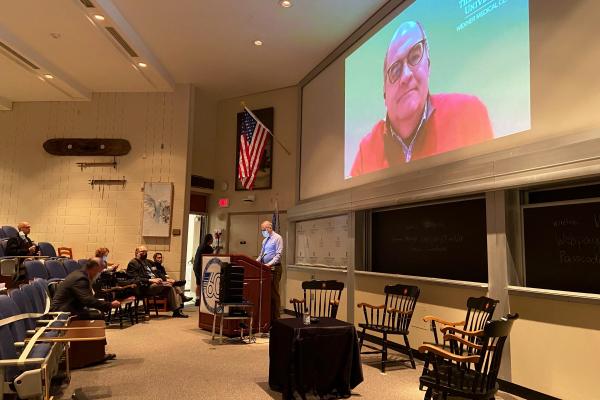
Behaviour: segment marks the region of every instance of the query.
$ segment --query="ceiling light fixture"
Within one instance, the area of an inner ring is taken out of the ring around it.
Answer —
[[[262,46],[263,42],[260,40],[255,40],[254,43],[255,46]]]
[[[292,2],[289,0],[280,0],[279,3],[280,6],[284,8],[290,8],[292,6]]]
[[[97,20],[98,21],[104,21],[105,19],[105,17],[104,16],[99,14],[95,14],[94,16],[93,14],[93,18]]]
[[[143,62],[138,62],[137,65],[142,68],[146,68],[147,66],[147,64]]]
[[[50,74],[44,74],[43,77],[47,79],[54,79],[54,76]]]

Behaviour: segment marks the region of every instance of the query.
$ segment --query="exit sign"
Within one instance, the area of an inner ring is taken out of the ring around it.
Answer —
[[[229,207],[229,199],[227,198],[220,198],[218,201],[218,206],[221,208],[225,208]]]

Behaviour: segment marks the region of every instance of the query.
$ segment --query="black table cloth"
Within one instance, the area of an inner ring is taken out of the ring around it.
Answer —
[[[303,398],[305,394],[312,393],[321,396],[330,395],[341,397],[349,397],[353,388],[363,381],[362,369],[356,331],[353,325],[345,322],[330,318],[321,318],[319,322],[305,326],[300,318],[276,319],[272,325],[270,336],[269,351],[270,360],[269,369],[269,385],[274,390],[282,392],[284,399],[292,399],[294,392],[298,392]]]

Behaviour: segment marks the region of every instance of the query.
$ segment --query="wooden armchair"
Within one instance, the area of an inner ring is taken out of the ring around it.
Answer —
[[[431,400],[434,395],[441,399],[446,399],[449,395],[468,399],[493,400],[498,388],[497,379],[501,361],[502,351],[506,340],[510,333],[514,321],[518,318],[518,314],[510,315],[510,314],[500,320],[487,322],[482,330],[472,332],[471,336],[478,338],[478,343],[474,343],[454,334],[446,334],[444,340],[449,341],[457,341],[469,349],[466,355],[459,355],[432,344],[427,344],[420,347],[418,351],[425,354],[425,362],[422,374],[420,378],[420,387],[427,387],[424,400]]]
[[[71,259],[73,259],[73,255],[72,248],[64,247],[58,247],[57,250],[57,256],[59,257],[63,257]]]
[[[382,372],[385,372],[385,367],[388,362],[388,335],[394,334],[403,336],[406,348],[406,352],[409,357],[413,370],[416,366],[408,338],[410,323],[420,291],[418,287],[398,284],[396,285],[389,285],[385,287],[384,291],[386,295],[384,304],[379,306],[375,306],[365,303],[357,304],[358,308],[362,308],[364,313],[365,323],[359,323],[359,328],[363,328],[360,334],[360,349],[364,346],[372,350],[360,354],[382,354],[381,365]],[[371,330],[382,334],[382,346],[380,350],[372,345],[365,345],[364,342],[367,330]]]
[[[482,296],[478,298],[470,297],[467,301],[467,311],[465,320],[456,322],[450,322],[435,316],[426,316],[423,318],[424,322],[430,322],[434,338],[434,345],[440,345],[438,334],[438,329],[442,335],[453,334],[457,334],[462,338],[472,342],[476,342],[476,336],[472,333],[482,330],[487,322],[491,319],[498,301],[497,300]],[[456,354],[460,354],[465,346],[455,341],[450,344],[457,347],[451,350]],[[442,345],[445,345],[446,341],[443,341]]]
[[[333,280],[323,281],[312,280],[314,281],[306,281],[302,283],[302,288],[304,292],[304,297],[302,300],[296,299],[291,299],[290,302],[293,306],[296,317],[301,318],[305,309],[309,313],[311,317],[325,317],[336,318],[342,292],[344,288],[344,283]]]

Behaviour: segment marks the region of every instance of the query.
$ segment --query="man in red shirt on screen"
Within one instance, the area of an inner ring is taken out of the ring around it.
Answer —
[[[400,25],[393,36],[384,61],[384,98],[387,114],[385,119],[378,122],[369,133],[362,139],[350,173],[351,176],[357,176],[414,160],[456,149],[481,142],[494,137],[486,106],[476,97],[464,94],[430,94],[429,89],[430,61],[427,37],[420,23],[413,21],[409,21]]]

